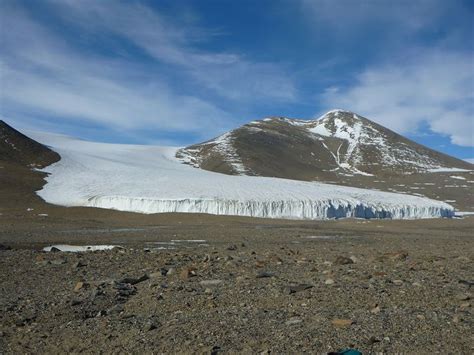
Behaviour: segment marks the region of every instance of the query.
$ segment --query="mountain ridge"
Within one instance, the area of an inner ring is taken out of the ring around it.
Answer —
[[[211,140],[189,146],[178,151],[177,156],[185,163],[208,170],[234,175],[249,175],[273,176],[301,180],[314,180],[327,179],[339,175],[355,175],[376,176],[399,175],[428,172],[437,169],[474,169],[472,164],[426,147],[396,133],[367,118],[349,111],[341,110],[331,110],[316,120],[305,120],[282,117],[270,117],[256,121],[252,121]]]

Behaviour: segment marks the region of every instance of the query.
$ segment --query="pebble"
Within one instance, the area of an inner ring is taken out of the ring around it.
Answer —
[[[380,313],[381,309],[379,305],[375,305],[375,307],[374,307],[369,311],[373,314],[377,314]]]
[[[456,295],[456,299],[461,301],[465,301],[470,300],[471,296],[471,295],[466,293],[464,294],[460,294]]]
[[[302,323],[302,319],[301,319],[297,317],[293,317],[291,318],[287,321],[284,323],[287,325],[292,325]]]
[[[219,279],[213,279],[211,280],[204,280],[200,281],[200,284],[203,286],[215,286],[221,284],[223,281]]]
[[[403,284],[403,281],[401,280],[394,280],[391,282],[395,285],[400,286]]]
[[[143,275],[137,278],[130,277],[126,277],[117,282],[119,283],[122,284],[129,284],[134,285],[149,279],[149,277],[147,274],[143,274]]]
[[[326,279],[324,283],[327,285],[331,285],[335,283],[336,282],[332,279]]]
[[[74,292],[78,292],[80,290],[85,287],[86,284],[83,282],[77,282],[74,288]]]
[[[74,263],[73,267],[76,268],[84,267],[88,265],[87,264],[81,261],[77,261],[79,262]]]
[[[263,272],[258,272],[256,276],[256,278],[269,278],[274,276],[274,274],[269,272],[261,271]]]
[[[355,262],[350,258],[342,256],[339,256],[335,259],[334,264],[337,265],[343,265],[352,264]]]
[[[313,287],[312,285],[308,284],[299,284],[297,285],[292,285],[287,287],[288,293],[291,294],[309,289]]]
[[[182,270],[180,274],[180,278],[183,280],[186,280],[192,277],[197,276],[196,272],[194,268],[186,268]]]

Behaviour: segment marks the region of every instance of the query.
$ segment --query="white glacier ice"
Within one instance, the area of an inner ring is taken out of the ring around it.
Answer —
[[[304,219],[324,219],[350,217],[407,219],[445,217],[453,217],[454,209],[449,204],[421,197],[311,182],[255,176],[231,176],[198,169],[179,162],[175,155],[177,148],[166,147],[97,143],[78,140],[65,136],[35,132],[28,132],[33,139],[50,146],[62,156],[60,161],[43,169],[48,172],[47,183],[37,194],[50,203],[67,206],[87,206],[145,213],[185,212],[275,218]]]

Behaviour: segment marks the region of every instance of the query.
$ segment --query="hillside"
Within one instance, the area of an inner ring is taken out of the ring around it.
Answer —
[[[208,170],[229,174],[237,174],[271,176],[302,180],[318,180],[359,175],[366,176],[396,176],[455,168],[471,170],[474,166],[466,162],[433,150],[412,141],[368,119],[348,111],[336,110],[329,112],[319,119],[307,121],[280,117],[274,117],[252,122],[209,141],[187,147],[179,151],[176,155],[185,163]]]

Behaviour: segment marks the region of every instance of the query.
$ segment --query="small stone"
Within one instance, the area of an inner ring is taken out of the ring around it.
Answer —
[[[61,265],[67,263],[67,260],[65,259],[54,259],[56,260],[52,260],[51,263],[51,264],[56,265]]]
[[[238,250],[237,249],[237,247],[234,243],[232,246],[231,244],[228,248],[227,246],[227,250],[232,251]]]
[[[12,250],[11,249],[11,247],[3,244],[0,244],[0,251]]]
[[[82,302],[81,300],[77,299],[72,299],[71,302],[71,306],[75,306],[81,304]]]
[[[124,306],[121,304],[117,304],[108,309],[107,313],[108,315],[119,314],[123,312],[124,310]]]
[[[461,303],[460,307],[463,308],[468,308],[472,305],[468,302],[463,302],[465,303]]]
[[[368,340],[368,342],[367,340],[368,345],[372,345],[376,343],[380,342],[380,339],[376,338],[375,336],[371,336]]]
[[[220,346],[213,346],[213,348],[211,350],[211,355],[216,355],[222,350]]]
[[[58,248],[53,246],[52,248],[51,246],[50,252],[60,252],[62,251]]]
[[[152,321],[148,321],[145,326],[145,331],[150,331],[156,329],[157,329],[157,327],[156,323]]]
[[[137,278],[130,277],[126,277],[119,281],[118,282],[118,283],[123,284],[129,284],[134,285],[149,279],[149,277],[147,274],[143,274],[143,275]]]
[[[335,259],[334,264],[337,265],[342,265],[353,264],[354,262],[353,260],[347,257],[341,256],[339,256]]]
[[[200,281],[200,284],[203,286],[216,286],[222,283],[223,281],[218,279],[214,279],[212,280],[204,280]]]
[[[85,287],[86,284],[83,282],[77,282],[75,287],[74,288],[74,292],[77,292]]]
[[[186,268],[182,270],[180,274],[180,278],[183,280],[186,280],[192,277],[197,276],[197,275],[194,268]]]
[[[274,274],[269,272],[262,271],[257,273],[256,278],[269,278],[274,276]]]
[[[403,281],[401,280],[394,280],[391,282],[395,285],[400,286],[403,284]]]
[[[74,263],[73,267],[76,268],[84,267],[88,265],[87,264],[81,261],[77,261],[79,262]]]
[[[333,319],[331,322],[334,326],[342,328],[349,327],[353,324],[354,324],[354,321],[349,319]]]
[[[336,282],[332,279],[326,279],[324,283],[327,285],[331,285],[335,283]]]
[[[470,294],[464,293],[465,294],[460,294],[456,295],[456,299],[461,301],[465,301],[470,300],[471,296]]]
[[[212,289],[208,288],[207,287],[204,291],[204,293],[209,295],[213,293]]]
[[[358,261],[358,259],[354,256],[350,256],[349,258],[351,259],[353,263],[357,263]]]
[[[422,285],[421,284],[417,282],[413,282],[412,285],[416,287],[422,287]]]
[[[381,309],[379,305],[375,305],[375,307],[374,307],[369,311],[373,314],[377,314],[380,313]]]
[[[427,318],[423,315],[420,314],[415,317],[420,320],[424,320]]]
[[[301,319],[297,317],[293,317],[291,318],[287,321],[284,323],[287,325],[292,325],[302,323],[302,319]]]
[[[307,284],[299,284],[297,285],[291,285],[287,287],[288,293],[291,294],[299,292],[312,288],[314,286]]]

